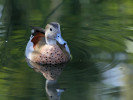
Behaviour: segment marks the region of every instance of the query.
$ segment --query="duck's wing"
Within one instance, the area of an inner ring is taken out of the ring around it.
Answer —
[[[45,37],[45,29],[44,28],[31,26],[32,30],[31,31],[31,38],[30,42],[34,43],[33,44],[34,51],[35,50],[39,50],[40,47],[46,44]]]
[[[44,28],[31,26],[32,29],[31,32],[34,37],[38,32],[41,33],[45,34],[45,29]]]

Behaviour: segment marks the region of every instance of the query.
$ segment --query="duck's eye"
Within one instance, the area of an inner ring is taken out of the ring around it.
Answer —
[[[50,31],[52,31],[52,28],[50,28]]]

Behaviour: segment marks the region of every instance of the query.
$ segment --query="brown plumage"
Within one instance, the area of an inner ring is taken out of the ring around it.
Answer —
[[[64,53],[59,47],[58,45],[51,45],[53,46],[49,45],[45,45],[41,47],[39,53],[41,54],[37,54],[39,55],[33,57],[32,60],[38,63],[45,64],[57,64],[64,63],[68,61],[66,57],[67,57]],[[35,52],[34,52],[32,53],[37,53]]]

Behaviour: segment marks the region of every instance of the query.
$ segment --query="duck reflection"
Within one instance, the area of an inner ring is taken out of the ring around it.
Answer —
[[[45,86],[46,90],[46,91],[48,95],[50,100],[60,100],[61,94],[63,91],[64,93],[64,89],[58,89],[58,87],[56,83],[56,80],[46,80],[46,88]]]
[[[59,89],[57,84],[57,80],[63,70],[65,66],[65,64],[55,65],[43,65],[35,63],[27,59],[27,61],[28,65],[32,68],[37,72],[41,72],[43,76],[47,79],[46,82],[45,86],[46,92],[47,93],[50,100],[60,100],[61,95],[62,91],[63,93],[65,89]]]

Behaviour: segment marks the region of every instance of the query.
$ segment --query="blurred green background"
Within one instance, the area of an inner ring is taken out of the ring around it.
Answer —
[[[132,68],[133,70],[133,0],[0,0],[0,100],[49,100],[46,93],[45,88],[45,78],[39,73],[37,73],[27,65],[24,54],[26,45],[28,41],[31,34],[30,32],[31,28],[30,26],[36,26],[45,27],[46,24],[53,21],[55,22],[59,22],[61,26],[61,30],[63,38],[67,41],[73,58],[66,66],[64,70],[58,79],[58,83],[61,88],[66,88],[66,90],[61,96],[61,100],[124,100],[132,100],[133,86],[133,79],[132,77],[133,73]]]

